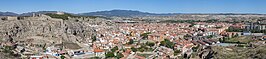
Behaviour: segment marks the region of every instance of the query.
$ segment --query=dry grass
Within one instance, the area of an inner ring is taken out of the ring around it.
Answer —
[[[251,48],[237,47],[213,47],[213,50],[217,52],[218,53],[214,55],[214,59],[252,59],[256,58],[254,59],[260,58],[258,59],[262,58],[260,59],[266,59],[266,46],[258,46],[257,48],[253,48],[249,47]]]

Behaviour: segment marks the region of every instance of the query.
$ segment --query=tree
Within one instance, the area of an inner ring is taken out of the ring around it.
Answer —
[[[106,58],[113,57],[115,57],[114,53],[112,52],[108,52],[105,54]]]
[[[207,38],[211,38],[215,36],[214,35],[211,35],[207,36]]]
[[[155,43],[151,42],[146,42],[146,46],[147,45],[151,47],[155,45]]]
[[[131,38],[128,43],[131,44],[135,43],[134,42],[133,38],[132,40]]]
[[[135,52],[138,50],[134,47],[131,47],[131,49],[134,53]]]
[[[191,35],[187,34],[185,35],[183,36],[185,37],[191,37]]]
[[[163,39],[165,40],[160,42],[161,44],[159,45],[164,46],[170,48],[174,49],[172,48],[174,48],[174,43],[168,40],[169,39]]]
[[[166,44],[166,42],[165,41],[161,41],[160,44],[160,46],[165,46]]]
[[[92,38],[92,42],[96,41],[97,37],[96,39],[96,36],[93,36]]]
[[[64,20],[68,20],[68,17],[73,17],[73,15],[69,14],[64,14],[62,15],[49,13],[44,15],[47,15],[53,18],[63,19]]]
[[[214,19],[209,19],[211,20],[207,20],[204,22],[211,23],[218,22],[220,20]]]
[[[21,51],[20,49],[20,53],[22,53],[26,51],[24,47]]]
[[[192,50],[195,52],[197,52],[197,50],[199,47],[199,45],[195,46],[197,47],[192,47]]]
[[[92,57],[88,59],[100,59],[102,58],[95,56],[97,57]]]
[[[67,13],[60,15],[59,14],[47,13],[48,14],[44,14],[50,16],[51,18],[55,18],[59,19],[68,20],[69,18],[67,17],[78,18],[84,17],[89,18],[93,18],[93,19],[98,17],[100,16],[77,16]]]
[[[188,26],[191,27],[192,27],[197,24],[191,23],[192,24]]]
[[[146,32],[148,33],[144,33],[139,36],[141,36],[146,39],[148,38],[148,34],[151,34],[151,32]]]
[[[143,48],[139,48],[137,49],[141,52],[144,52],[146,50]]]
[[[119,59],[125,56],[121,53],[118,53],[116,57]]]
[[[176,55],[182,52],[179,50],[174,50],[174,55]]]
[[[118,47],[116,46],[110,50],[113,52],[114,52],[119,49],[118,48]]]
[[[237,34],[235,35],[234,36],[234,37],[238,37],[240,35]]]
[[[229,28],[225,30],[228,32],[243,32],[245,30],[240,28],[229,27]]]
[[[60,56],[61,59],[65,59],[65,56],[63,55]]]
[[[10,46],[4,46],[3,48],[3,52],[6,53],[13,53],[12,50],[14,49]]]

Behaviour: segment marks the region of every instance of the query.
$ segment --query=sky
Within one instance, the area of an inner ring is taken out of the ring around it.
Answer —
[[[5,12],[10,12],[23,13],[27,12],[44,11],[61,11],[73,13],[81,13],[90,12],[101,11],[117,9],[124,10],[136,10],[145,12],[158,13],[255,13],[266,14],[266,0],[1,0],[0,7],[0,11]]]

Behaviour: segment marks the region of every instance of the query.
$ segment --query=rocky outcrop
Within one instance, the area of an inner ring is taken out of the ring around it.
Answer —
[[[81,42],[85,43],[88,42],[93,35],[95,35],[95,32],[93,28],[89,26],[91,25],[89,22],[83,21],[62,20],[60,20],[49,18],[44,18],[40,19],[42,20],[25,18],[26,19],[20,20],[1,20],[0,23],[0,38],[4,41],[27,41],[28,39],[32,39],[29,41],[40,41],[40,43],[50,43],[69,42]]]
[[[213,59],[215,53],[216,54],[218,52],[213,51],[211,46],[202,46],[198,49],[197,50],[196,54],[197,52],[197,56],[193,58],[200,59]]]

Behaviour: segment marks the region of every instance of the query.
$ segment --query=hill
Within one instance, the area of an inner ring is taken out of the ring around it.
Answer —
[[[180,15],[266,15],[266,14],[262,14],[246,13],[154,13],[144,12],[133,10],[110,10],[108,11],[99,11],[95,12],[81,13],[77,14],[71,13],[67,13],[69,14],[77,16],[113,16],[124,17],[139,16],[165,16]],[[51,13],[53,14],[58,12],[60,11],[38,11],[36,12],[31,12],[19,14],[11,12],[0,12],[0,16],[32,16],[32,14],[44,14]],[[64,12],[62,13],[66,13],[68,12]]]
[[[0,12],[0,16],[17,16],[18,14],[11,12]]]
[[[126,15],[126,17],[131,16],[144,16],[155,15],[159,15],[159,14],[144,12],[137,11],[131,10],[111,10],[109,11],[100,11],[96,12],[84,13],[79,14],[79,15],[90,16],[121,16],[125,17]]]

